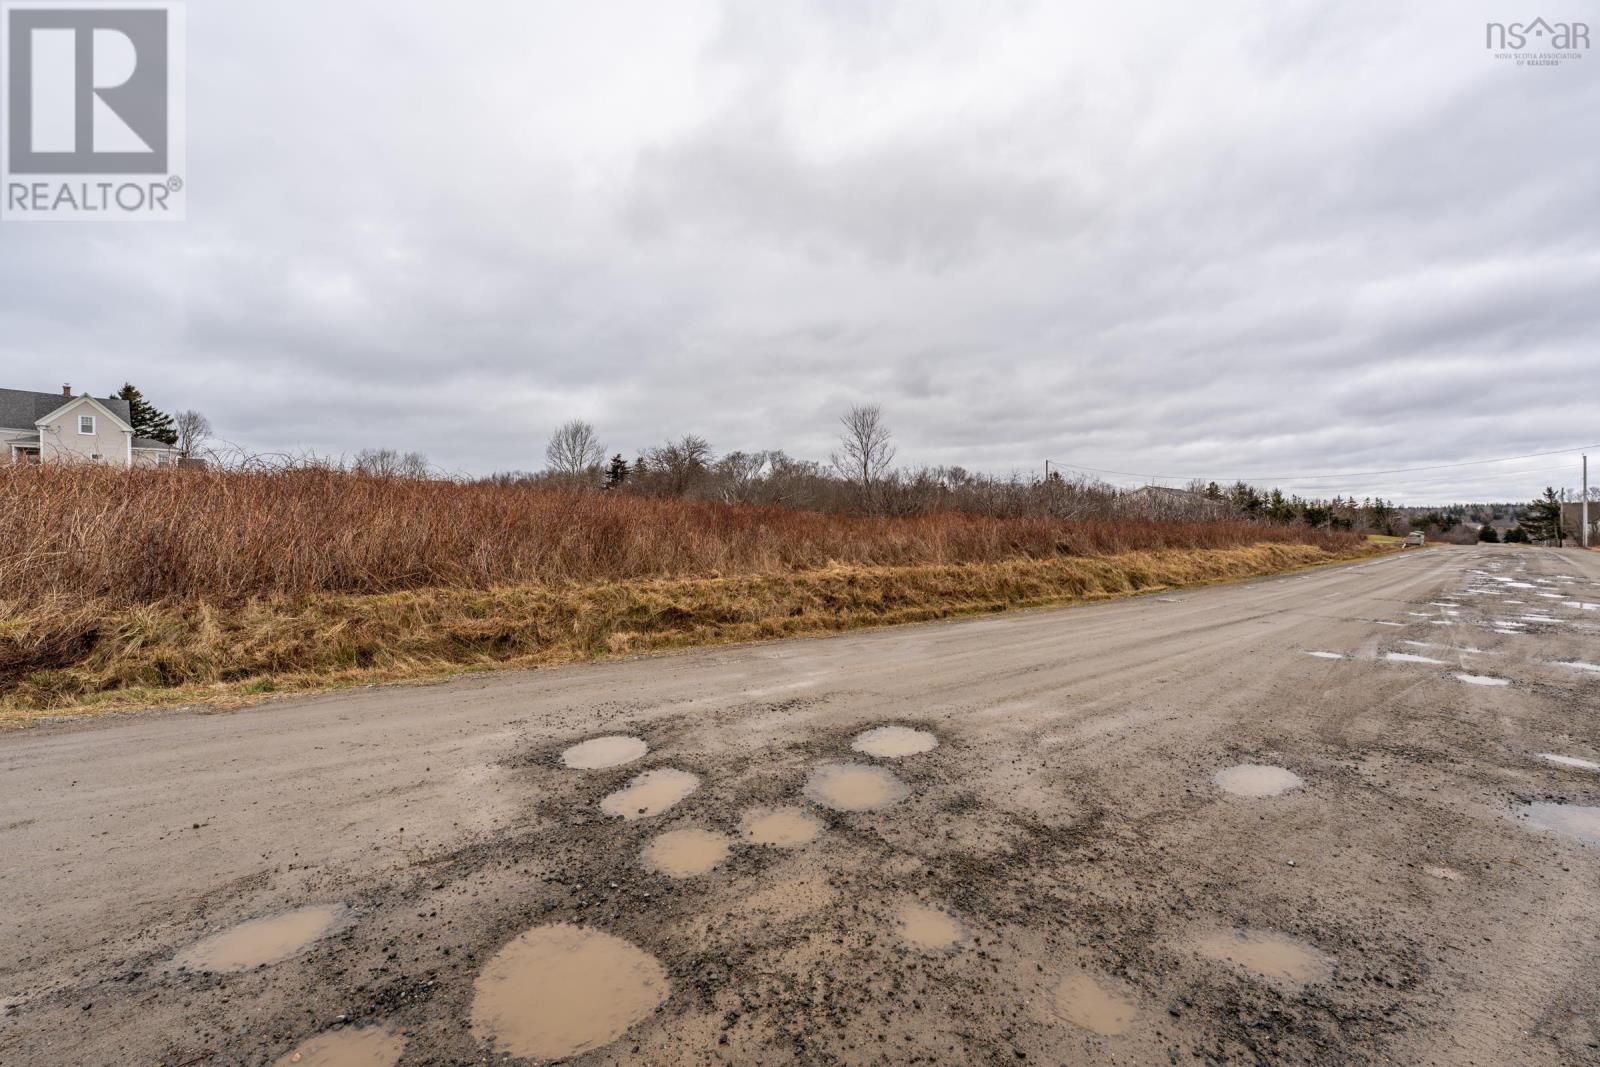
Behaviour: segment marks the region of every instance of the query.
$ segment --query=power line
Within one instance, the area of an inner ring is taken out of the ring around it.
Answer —
[[[1280,475],[1258,475],[1228,479],[1249,482],[1294,482],[1331,479],[1350,479],[1461,468],[1581,452],[1591,449],[1600,449],[1600,445],[1586,445],[1572,448],[1491,459],[1383,470],[1320,474]],[[1144,473],[1112,470],[1064,463],[1052,460],[1053,465],[1089,473],[1106,474],[1156,481],[1187,481],[1204,480],[1206,476]]]

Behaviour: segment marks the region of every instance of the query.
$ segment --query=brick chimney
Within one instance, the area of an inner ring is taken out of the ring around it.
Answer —
[[[64,383],[62,386],[62,395],[65,397],[70,397],[73,395],[70,383]]]

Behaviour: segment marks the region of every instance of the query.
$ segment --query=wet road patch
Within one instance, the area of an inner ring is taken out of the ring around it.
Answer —
[[[1277,796],[1303,786],[1305,781],[1293,772],[1281,767],[1270,765],[1244,764],[1220,770],[1213,777],[1214,784],[1232,795],[1250,798],[1263,798]]]
[[[1458,672],[1452,675],[1458,680],[1468,684],[1489,687],[1501,687],[1510,685],[1509,680],[1497,677]]]
[[[1100,983],[1086,975],[1075,975],[1065,979],[1058,985],[1053,998],[1056,1011],[1071,1024],[1101,1036],[1119,1036],[1132,1027],[1137,1015],[1136,1005],[1130,999],[1109,991]]]
[[[1346,658],[1343,654],[1329,651],[1317,650],[1302,650],[1302,654],[1316,658],[1331,660],[1342,660]]]
[[[666,1000],[670,987],[665,969],[657,959],[626,940],[592,928],[569,924],[535,927],[508,943],[485,965],[476,982],[472,1011],[473,1034],[518,1058],[553,1058],[571,1056],[604,1046],[653,1013]]]
[[[1320,952],[1287,935],[1261,931],[1233,930],[1206,937],[1197,943],[1196,948],[1203,956],[1234,965],[1273,982],[1289,985],[1301,985],[1326,979],[1331,973],[1331,964]]]
[[[1540,829],[1575,838],[1590,844],[1600,844],[1600,806],[1585,806],[1543,802],[1536,802],[1525,806],[1520,813],[1528,824]]]
[[[851,746],[854,751],[878,758],[901,758],[930,751],[938,746],[938,739],[932,732],[892,725],[874,728],[857,736]]]
[[[744,837],[749,843],[784,848],[797,848],[810,843],[818,837],[822,829],[822,822],[799,808],[785,807],[773,809],[761,808],[746,810],[741,821],[741,829]]]
[[[1550,763],[1565,767],[1584,770],[1600,772],[1600,763],[1581,758],[1549,753],[1541,753],[1538,758]]]
[[[883,768],[858,764],[827,764],[814,769],[804,788],[804,796],[821,806],[844,812],[863,812],[886,808],[904,799],[909,793],[908,787],[896,776]]]
[[[903,942],[917,949],[929,952],[949,952],[958,947],[965,937],[965,931],[961,923],[942,909],[919,903],[907,903],[899,909],[896,921],[897,932]]]
[[[1443,665],[1445,661],[1430,657],[1409,653],[1388,652],[1384,654],[1384,659],[1389,662],[1414,663],[1436,665]]]
[[[325,1033],[309,1039],[273,1062],[272,1067],[391,1067],[398,1062],[406,1047],[405,1037],[385,1027],[345,1028]]]
[[[696,828],[686,828],[666,832],[655,837],[645,848],[642,859],[647,868],[674,878],[687,878],[707,873],[728,857],[731,841],[726,835]]]
[[[696,790],[700,781],[695,774],[672,768],[664,768],[646,772],[632,779],[626,787],[605,797],[601,803],[602,810],[608,814],[630,820],[657,815],[671,808]]]
[[[283,960],[298,954],[342,925],[347,913],[344,905],[316,905],[277,915],[247,921],[190,946],[176,957],[176,963],[191,970],[217,972],[241,971]]]
[[[563,751],[561,759],[566,767],[580,770],[603,769],[619,766],[638,760],[649,752],[649,745],[641,738],[623,735],[613,735],[594,738],[572,746]]]

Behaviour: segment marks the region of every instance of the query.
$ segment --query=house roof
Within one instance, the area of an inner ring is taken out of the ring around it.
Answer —
[[[135,436],[132,441],[132,448],[137,450],[142,449],[162,450],[175,451],[176,447],[155,439]]]
[[[76,398],[54,393],[0,388],[0,428],[32,431],[39,420],[72,402]],[[125,423],[131,424],[131,413],[128,403],[122,399],[94,397],[95,401]]]

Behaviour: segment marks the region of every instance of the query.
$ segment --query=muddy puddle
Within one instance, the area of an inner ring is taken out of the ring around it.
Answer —
[[[854,751],[877,758],[901,758],[928,752],[938,746],[938,738],[931,732],[893,725],[879,727],[866,731],[855,738],[851,746]]]
[[[392,1030],[382,1027],[348,1028],[319,1035],[302,1043],[293,1050],[273,1062],[272,1067],[391,1067],[398,1062],[406,1046],[405,1038]]]
[[[1600,762],[1574,757],[1549,753],[1542,753],[1537,757],[1549,763],[1565,767],[1584,770],[1600,772]]]
[[[571,1056],[603,1046],[622,1036],[630,1027],[651,1015],[665,1000],[670,990],[666,972],[657,959],[625,940],[594,929],[568,924],[532,928],[509,943],[487,963],[476,982],[471,1018],[474,1035],[519,1058],[554,1058]]]
[[[1315,658],[1331,660],[1342,660],[1346,658],[1343,654],[1329,651],[1319,650],[1303,650],[1303,654]]]
[[[1434,658],[1410,653],[1389,652],[1384,654],[1384,659],[1389,662],[1415,663],[1437,665],[1442,665],[1445,661]]]
[[[1534,827],[1577,839],[1590,844],[1600,844],[1600,806],[1585,806],[1540,802],[1525,805],[1521,812],[1525,822]]]
[[[1331,965],[1324,955],[1295,939],[1281,934],[1256,931],[1225,931],[1203,939],[1195,945],[1203,956],[1243,968],[1273,982],[1296,985],[1324,980],[1331,974]]]
[[[1555,665],[1571,669],[1589,672],[1600,673],[1600,664],[1593,663],[1582,661],[1554,661]]]
[[[893,774],[883,768],[857,764],[828,764],[815,768],[804,787],[804,795],[817,804],[842,812],[861,812],[886,808],[905,798],[909,791],[905,784]]]
[[[1224,769],[1213,775],[1213,780],[1218,787],[1233,795],[1252,798],[1262,798],[1280,795],[1304,785],[1304,780],[1294,773],[1284,768],[1271,765],[1245,764]]]
[[[797,848],[810,843],[818,837],[822,829],[822,822],[798,808],[785,807],[775,809],[757,808],[745,812],[741,821],[741,829],[744,837],[749,843],[784,848]]]
[[[1453,677],[1467,684],[1489,687],[1500,687],[1510,685],[1509,680],[1496,677],[1457,672]]]
[[[913,902],[905,904],[898,910],[896,918],[896,930],[902,941],[916,949],[928,952],[947,952],[957,948],[965,937],[965,931],[960,922],[943,910],[927,905]]]
[[[642,860],[647,868],[673,878],[686,878],[708,873],[729,855],[731,841],[726,835],[702,829],[684,828],[663,833],[651,840],[644,850]]]
[[[344,905],[320,905],[244,922],[187,948],[175,958],[179,966],[198,971],[224,972],[245,970],[286,959],[301,952],[342,925],[346,916]]]
[[[602,810],[608,814],[630,820],[657,815],[669,809],[698,789],[699,778],[692,773],[672,768],[663,768],[646,772],[632,779],[626,787],[605,797],[601,803]]]
[[[1119,1036],[1132,1027],[1137,1013],[1135,1005],[1130,999],[1110,991],[1100,983],[1086,975],[1075,975],[1065,979],[1058,985],[1053,998],[1056,1011],[1064,1019],[1074,1025],[1101,1036]]]
[[[611,768],[633,762],[649,753],[649,745],[641,738],[622,735],[613,735],[594,738],[572,746],[563,751],[561,758],[567,768],[584,770]]]

